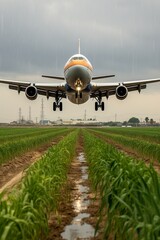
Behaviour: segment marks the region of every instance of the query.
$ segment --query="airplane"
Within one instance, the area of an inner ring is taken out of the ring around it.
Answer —
[[[120,100],[124,100],[127,96],[129,91],[136,91],[136,90],[140,93],[142,89],[145,89],[147,84],[152,83],[159,82],[160,78],[152,79],[131,81],[121,82],[102,83],[98,82],[99,83],[93,81],[104,78],[114,77],[116,75],[111,75],[93,76],[93,68],[89,60],[85,56],[80,53],[80,42],[79,40],[78,50],[78,54],[71,56],[67,62],[64,67],[64,76],[56,76],[42,75],[42,77],[60,80],[64,82],[52,83],[34,83],[21,81],[0,79],[0,83],[7,84],[9,85],[9,89],[18,91],[18,93],[25,92],[26,97],[30,100],[35,100],[39,94],[47,97],[47,99],[52,96],[55,100],[53,103],[53,111],[56,111],[57,107],[61,111],[63,110],[62,99],[67,97],[69,101],[75,104],[82,104],[86,102],[91,98],[96,100],[95,105],[95,112],[100,108],[103,112],[106,104],[102,101],[103,97],[109,98],[109,96],[114,95]]]

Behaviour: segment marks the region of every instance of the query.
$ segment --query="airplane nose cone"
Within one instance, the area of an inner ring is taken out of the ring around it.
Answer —
[[[86,67],[80,66],[75,66],[71,67],[71,68],[67,70],[65,77],[67,82],[70,86],[72,89],[77,90],[78,87],[81,90],[85,89],[90,82],[91,80],[91,73]]]

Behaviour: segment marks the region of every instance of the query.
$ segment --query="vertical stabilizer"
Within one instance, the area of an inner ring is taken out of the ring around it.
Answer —
[[[78,40],[78,54],[80,54],[80,37]]]

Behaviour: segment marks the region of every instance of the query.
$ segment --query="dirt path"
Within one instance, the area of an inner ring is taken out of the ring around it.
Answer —
[[[59,205],[59,209],[58,213],[59,217],[58,219],[54,214],[50,217],[49,222],[49,236],[46,240],[60,240],[65,239],[74,240],[83,239],[87,240],[91,239],[100,240],[102,239],[102,235],[100,233],[94,238],[95,227],[97,222],[98,216],[99,203],[98,199],[95,199],[95,195],[96,194],[92,193],[90,183],[88,177],[88,167],[85,158],[82,139],[80,139],[77,149],[76,157],[74,159],[71,165],[68,175],[68,181],[62,194],[62,199]]]
[[[0,166],[0,194],[4,189],[7,191],[20,181],[23,175],[24,170],[36,161],[46,152],[48,148],[58,143],[59,140],[60,142],[60,138],[58,138],[53,141],[40,147],[33,151],[28,152],[20,156],[15,158],[4,164]]]
[[[149,158],[145,158],[140,156],[141,155],[136,152],[136,151],[126,147],[118,143],[117,143],[114,141],[104,136],[99,133],[94,133],[92,132],[95,136],[101,139],[117,148],[117,149],[125,154],[130,156],[137,160],[143,161],[142,160],[146,163],[147,167],[148,166],[150,165],[151,161]],[[160,173],[160,163],[158,161],[154,160],[155,161],[152,161],[153,166],[155,170],[159,173]]]

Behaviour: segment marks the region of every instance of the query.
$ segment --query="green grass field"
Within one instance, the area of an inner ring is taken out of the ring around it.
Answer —
[[[85,154],[89,169],[89,179],[93,190],[99,198],[99,213],[96,230],[98,230],[103,222],[103,231],[104,239],[132,240],[136,239],[145,240],[156,240],[160,239],[160,179],[159,172],[154,169],[153,161],[160,161],[160,128],[117,128],[75,129],[53,128],[27,129],[23,129],[0,129],[0,156],[1,162],[7,162],[19,154],[23,154],[51,141],[57,137],[64,137],[54,146],[50,147],[40,160],[27,169],[25,176],[20,184],[19,189],[10,193],[7,200],[3,199],[3,192],[0,197],[0,239],[3,240],[32,240],[47,239],[48,233],[48,220],[51,212],[58,212],[58,204],[61,198],[61,194],[67,180],[67,174],[73,159],[76,153],[76,147],[80,145]],[[151,165],[146,165],[145,161],[133,158],[132,156],[116,148],[115,142],[126,148],[131,149],[137,153],[139,157],[150,159]]]

